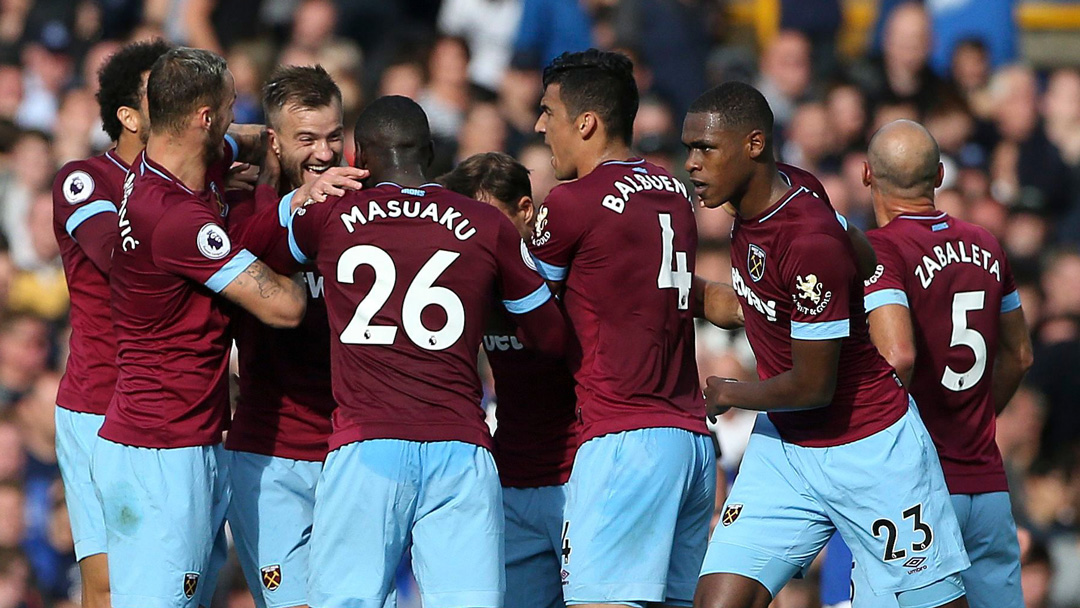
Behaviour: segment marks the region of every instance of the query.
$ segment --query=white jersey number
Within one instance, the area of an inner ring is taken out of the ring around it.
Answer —
[[[984,337],[976,330],[968,327],[967,312],[983,310],[985,298],[985,291],[973,291],[954,293],[952,309],[952,330],[950,347],[964,345],[974,352],[974,364],[968,371],[959,373],[946,365],[941,382],[945,388],[958,392],[972,387],[980,381],[985,371],[987,360],[987,347]]]
[[[408,287],[402,305],[402,324],[406,334],[412,342],[422,349],[433,351],[443,350],[453,345],[463,334],[465,322],[464,307],[459,297],[450,289],[433,285],[439,277],[461,254],[455,252],[439,250],[424,264]],[[337,282],[344,284],[353,284],[355,271],[361,265],[371,266],[375,273],[375,280],[370,290],[357,306],[352,319],[339,336],[343,344],[371,345],[391,345],[394,341],[399,327],[391,325],[381,326],[371,325],[371,320],[390,298],[397,280],[397,270],[393,260],[387,252],[377,246],[359,245],[349,248],[340,256],[337,267]],[[447,321],[441,329],[432,330],[424,326],[420,316],[427,306],[437,306],[444,310]]]
[[[671,215],[662,213],[659,217],[662,245],[662,257],[657,282],[658,288],[663,289],[672,288],[678,290],[678,310],[686,310],[689,306],[689,295],[692,283],[692,274],[688,271],[687,252],[674,252],[674,242],[675,234],[671,224]]]

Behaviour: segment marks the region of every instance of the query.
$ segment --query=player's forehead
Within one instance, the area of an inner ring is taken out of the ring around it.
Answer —
[[[687,115],[683,123],[682,140],[684,144],[691,147],[696,144],[705,143],[715,144],[720,142],[730,133],[721,120],[719,114],[712,112],[704,111],[702,112],[692,112]]]
[[[540,103],[542,107],[546,107],[554,111],[564,107],[561,97],[561,85],[557,83],[552,83],[545,87]]]
[[[343,129],[343,117],[341,105],[335,101],[325,106],[314,107],[293,103],[287,104],[277,113],[276,121],[278,129],[285,134],[293,134],[301,132],[309,132],[322,135],[327,135]]]

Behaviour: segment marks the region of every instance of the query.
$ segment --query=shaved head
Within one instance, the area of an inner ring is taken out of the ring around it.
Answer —
[[[940,183],[940,151],[936,141],[924,126],[909,120],[897,120],[887,124],[876,132],[870,142],[868,152],[868,163],[875,187],[888,194],[900,198],[933,197],[934,190]]]

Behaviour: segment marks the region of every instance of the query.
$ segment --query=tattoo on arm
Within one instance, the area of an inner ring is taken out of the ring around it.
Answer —
[[[258,288],[260,296],[264,299],[269,299],[274,297],[281,292],[282,288],[272,272],[262,261],[255,261],[245,270],[245,274],[253,280]]]

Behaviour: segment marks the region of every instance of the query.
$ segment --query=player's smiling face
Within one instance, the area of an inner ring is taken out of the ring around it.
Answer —
[[[580,139],[575,128],[575,117],[569,115],[568,109],[561,99],[559,84],[551,84],[545,90],[540,102],[541,112],[534,128],[535,132],[544,136],[545,143],[550,147],[552,154],[552,165],[556,178],[562,181],[576,179],[578,175],[574,155],[575,148]]]
[[[710,208],[719,207],[730,200],[746,181],[752,163],[745,153],[744,138],[729,130],[722,128],[714,113],[701,112],[688,114],[683,125],[682,140],[688,152],[685,168],[694,187],[694,192],[703,206]]]
[[[283,177],[287,180],[290,189],[315,180],[328,169],[341,164],[344,144],[342,109],[340,103],[335,101],[329,105],[318,108],[308,108],[290,104],[285,107],[276,118],[274,127],[270,130],[271,144],[281,163]]]

